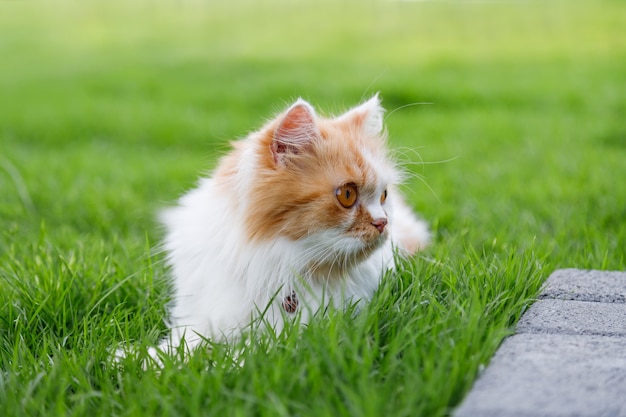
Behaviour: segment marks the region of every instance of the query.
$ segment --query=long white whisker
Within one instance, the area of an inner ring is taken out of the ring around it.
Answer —
[[[414,102],[416,103],[411,103],[398,107],[391,111],[385,116],[384,121],[393,114],[399,110],[409,107],[420,105],[431,105],[435,103],[427,102]]]
[[[426,178],[418,174],[414,173],[413,177],[417,179],[424,184],[427,188],[437,200],[438,202],[442,202],[441,201],[439,197],[432,187],[430,186],[426,180]]]
[[[418,161],[413,161],[403,162],[403,165],[430,165],[441,164],[451,162],[456,160],[460,158],[460,156],[456,156],[451,158],[443,160],[435,161],[422,161],[416,162]]]
[[[387,71],[387,69],[384,69],[379,75],[375,77],[365,89],[361,97],[361,101],[364,101],[365,99],[365,95],[375,82],[379,80]]]

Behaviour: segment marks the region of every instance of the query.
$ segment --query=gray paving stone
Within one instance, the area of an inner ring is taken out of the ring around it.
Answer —
[[[531,334],[519,334],[506,339],[483,374],[476,382],[474,388],[455,412],[456,417],[626,417],[626,338],[593,335]]]
[[[548,278],[538,301],[525,313],[518,324],[517,334],[505,340],[485,371],[478,379],[471,391],[453,415],[459,417],[626,417],[626,272],[613,272],[567,269],[556,271]]]
[[[569,301],[557,299],[544,299],[534,303],[518,322],[516,333],[541,333],[622,336],[626,336],[626,304],[620,303],[604,303],[580,301]]]
[[[554,272],[548,279],[539,298],[544,298],[612,303],[626,303],[626,272],[567,269],[562,269]]]

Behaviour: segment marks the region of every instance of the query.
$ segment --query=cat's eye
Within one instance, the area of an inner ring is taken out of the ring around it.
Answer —
[[[380,199],[380,203],[382,204],[386,201],[387,197],[388,194],[386,188],[381,195]]]
[[[357,189],[356,185],[352,183],[347,183],[336,189],[336,195],[337,199],[341,205],[345,208],[349,208],[353,206],[356,202],[357,198]]]

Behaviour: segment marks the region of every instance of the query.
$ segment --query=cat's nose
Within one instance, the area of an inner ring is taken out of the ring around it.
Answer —
[[[387,226],[388,220],[385,218],[378,218],[378,219],[373,220],[371,224],[382,234],[384,231],[386,224]]]

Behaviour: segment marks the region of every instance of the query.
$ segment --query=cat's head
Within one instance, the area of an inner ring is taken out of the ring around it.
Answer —
[[[282,237],[303,243],[316,263],[352,263],[364,258],[388,238],[391,210],[388,189],[399,181],[399,174],[387,153],[385,133],[383,129],[383,109],[377,96],[337,117],[325,118],[318,116],[312,106],[303,100],[298,100],[283,113],[251,137],[255,158],[247,204],[246,229],[252,241],[261,241]]]

